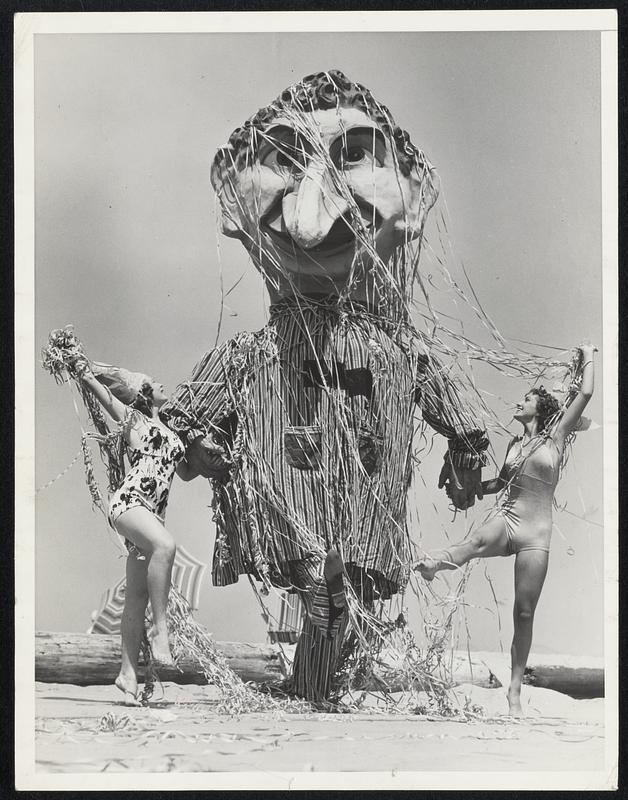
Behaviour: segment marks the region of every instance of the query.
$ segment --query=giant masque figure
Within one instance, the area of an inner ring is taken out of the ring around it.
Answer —
[[[213,571],[214,584],[226,585],[246,573],[265,584],[299,592],[308,612],[292,668],[294,692],[315,701],[326,698],[350,620],[356,625],[378,599],[386,599],[403,589],[408,577],[410,543],[406,525],[406,500],[411,477],[414,420],[418,407],[425,422],[450,440],[440,481],[458,509],[473,505],[488,442],[482,426],[465,407],[438,363],[431,357],[429,344],[410,322],[409,308],[425,218],[437,195],[436,176],[429,163],[369,91],[335,70],[306,77],[238,128],[215,157],[210,177],[220,202],[224,234],[240,239],[264,279],[270,298],[269,324],[256,334],[242,333],[206,355],[164,411],[188,447],[187,456],[212,482],[217,533]]]

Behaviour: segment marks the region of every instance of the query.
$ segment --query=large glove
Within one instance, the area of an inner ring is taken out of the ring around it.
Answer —
[[[438,489],[445,487],[446,494],[452,501],[455,508],[459,510],[465,510],[475,505],[475,498],[483,499],[483,493],[481,481],[481,468],[469,469],[458,467],[454,468],[449,459],[446,458],[439,477]]]
[[[224,448],[218,444],[209,436],[199,436],[189,445],[186,451],[186,458],[191,468],[207,479],[226,478],[232,465]]]

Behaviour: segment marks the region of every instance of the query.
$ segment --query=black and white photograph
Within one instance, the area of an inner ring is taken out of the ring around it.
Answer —
[[[614,10],[523,12],[372,12],[19,14],[15,19],[16,264],[16,708],[16,780],[18,789],[612,789],[617,787],[617,22]]]

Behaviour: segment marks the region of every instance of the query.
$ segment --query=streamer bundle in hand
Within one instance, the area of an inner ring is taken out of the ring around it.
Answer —
[[[75,334],[72,325],[67,325],[61,329],[55,329],[50,332],[47,345],[42,349],[42,365],[55,379],[59,383],[65,382],[68,377],[77,378],[77,366],[85,363],[87,359],[82,344]]]
[[[120,485],[125,475],[124,456],[124,442],[117,427],[112,429],[100,405],[91,392],[81,383],[80,376],[85,370],[92,367],[87,357],[82,343],[74,333],[73,325],[69,324],[60,329],[54,329],[49,335],[47,344],[42,351],[42,367],[51,374],[59,384],[64,383],[71,379],[76,385],[95,430],[94,432],[83,431],[82,445],[87,483],[94,506],[98,508],[106,515],[105,503],[96,480],[87,440],[94,439],[98,443],[101,457],[107,472],[108,490],[113,493]]]

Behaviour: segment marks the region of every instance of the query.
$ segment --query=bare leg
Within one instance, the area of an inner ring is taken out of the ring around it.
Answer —
[[[115,682],[117,687],[125,694],[125,705],[140,705],[137,695],[138,684],[137,677],[137,669],[142,638],[144,630],[144,624],[146,608],[148,602],[147,571],[146,561],[140,561],[132,555],[127,558],[126,567],[126,587],[125,604],[121,622],[121,645],[122,655],[120,672]]]
[[[176,548],[175,541],[156,516],[144,507],[134,507],[120,515],[116,523],[117,531],[132,542],[146,555],[147,564],[147,586],[153,617],[153,625],[149,634],[153,656],[156,662],[166,666],[172,665],[173,661],[168,641],[166,609]]]
[[[517,554],[515,562],[515,599],[513,612],[514,634],[511,650],[511,682],[507,695],[511,716],[522,716],[520,697],[522,680],[530,649],[532,638],[534,614],[547,572],[549,553],[539,550],[524,550]]]
[[[501,516],[495,516],[479,528],[468,538],[444,550],[439,550],[426,555],[416,563],[415,568],[426,580],[431,581],[439,570],[453,570],[465,564],[475,558],[484,558],[508,555],[508,543],[505,522]]]

